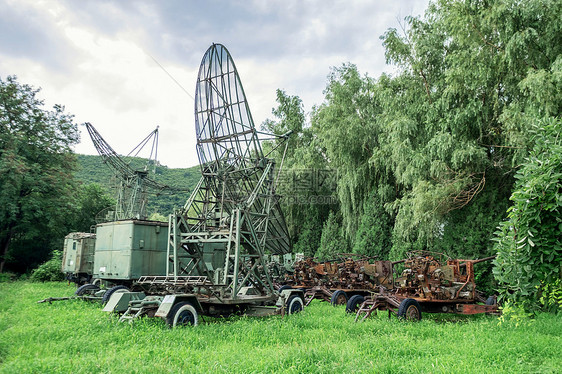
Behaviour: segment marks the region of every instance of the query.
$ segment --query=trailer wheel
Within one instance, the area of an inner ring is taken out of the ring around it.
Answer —
[[[288,285],[284,285],[280,287],[277,291],[280,293],[285,290],[292,289],[292,287]]]
[[[349,313],[356,313],[361,304],[363,304],[365,298],[361,295],[353,295],[348,301],[346,305],[346,312]]]
[[[182,326],[196,326],[198,323],[198,315],[196,310],[190,303],[186,302],[181,302],[174,305],[174,306],[167,315],[166,320],[167,325],[171,328]]]
[[[91,284],[85,284],[81,286],[75,291],[75,295],[78,296],[82,296],[88,294],[92,294],[100,289],[98,286]]]
[[[291,295],[287,301],[286,308],[286,313],[290,315],[291,314],[295,314],[301,312],[304,308],[304,306],[302,298],[298,295]]]
[[[407,298],[402,301],[399,306],[398,313],[398,318],[410,321],[420,321],[422,316],[420,304],[415,299]]]
[[[496,298],[493,296],[489,296],[486,301],[485,304],[490,306],[492,305],[496,305],[497,303]]]
[[[331,297],[331,303],[333,306],[344,305],[348,302],[348,297],[346,292],[342,290],[335,290]]]
[[[110,299],[113,294],[118,291],[122,292],[129,291],[129,290],[126,286],[122,285],[118,285],[113,287],[112,287],[107,290],[102,297],[102,304],[104,304],[105,305]]]

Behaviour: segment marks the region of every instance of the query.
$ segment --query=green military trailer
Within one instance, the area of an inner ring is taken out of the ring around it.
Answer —
[[[96,218],[98,223],[95,227],[95,246],[93,250],[93,263],[89,271],[92,283],[85,284],[78,288],[75,294],[80,297],[100,298],[105,304],[113,292],[128,290],[132,283],[144,275],[165,275],[166,267],[167,236],[168,222],[147,220],[147,199],[149,192],[159,193],[170,190],[168,186],[162,185],[150,178],[150,167],[155,174],[156,160],[151,156],[157,154],[158,128],[152,132],[135,147],[136,155],[152,138],[151,155],[143,169],[134,169],[114,151],[90,123],[84,124],[94,145],[104,162],[115,171],[115,179],[118,183],[117,187],[118,193],[115,206],[99,212]]]
[[[166,267],[167,236],[168,222],[129,219],[125,220],[101,223],[96,226],[96,239],[93,273],[93,278],[101,280],[107,284],[122,284],[127,285],[145,275],[165,275]]]
[[[74,232],[69,234],[65,237],[63,254],[62,271],[69,282],[73,282],[77,284],[81,284],[88,283],[92,278],[94,262],[94,255],[96,236],[94,233]]]
[[[92,284],[84,284],[76,290],[76,296],[96,296],[101,298],[102,303],[106,303],[112,294],[129,290],[132,283],[136,281],[143,275],[160,276],[166,273],[167,240],[168,222],[132,219],[121,220],[96,224],[96,234],[95,249],[93,257]]]
[[[143,275],[160,276],[166,273],[167,240],[168,226],[167,222],[134,219],[126,219],[117,221],[106,222],[96,225],[95,245],[92,249],[92,258],[89,270],[91,284],[87,283],[80,286],[74,293],[78,296],[90,299],[99,299],[105,304],[113,293],[129,291],[131,285]]]

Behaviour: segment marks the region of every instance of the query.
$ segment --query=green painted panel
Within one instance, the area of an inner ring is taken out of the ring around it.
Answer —
[[[82,273],[91,274],[93,269],[93,263],[95,240],[95,234],[75,232],[76,233],[71,233],[65,237],[63,255],[62,272],[67,273],[75,274]]]
[[[134,228],[132,245],[134,254],[131,263],[131,273],[134,278],[138,278],[144,275],[165,275],[166,265],[167,226],[167,224],[163,223],[160,225],[150,225],[136,224]]]
[[[96,227],[97,238],[94,265],[94,277],[111,280],[134,280],[144,275],[165,275],[167,234],[167,223],[151,221],[131,220],[103,223]]]

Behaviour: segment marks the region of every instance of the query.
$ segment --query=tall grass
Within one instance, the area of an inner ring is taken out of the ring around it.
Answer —
[[[314,302],[302,314],[284,317],[254,318],[239,317],[203,323],[195,328],[168,329],[160,319],[144,319],[132,325],[117,323],[117,318],[101,311],[100,305],[77,300],[40,304],[35,302],[46,297],[72,295],[74,288],[63,283],[0,283],[0,373],[146,373],[236,372],[249,373],[276,372],[298,373],[307,372],[445,373],[458,372],[496,373],[562,372],[562,316],[541,315],[532,322],[518,327],[508,324],[499,325],[496,317],[485,316],[425,315],[421,323],[403,323],[382,313],[363,323],[354,323],[352,316],[345,315],[343,307],[334,308],[326,303]]]

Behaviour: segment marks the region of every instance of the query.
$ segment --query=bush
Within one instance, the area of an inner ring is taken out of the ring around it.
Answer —
[[[545,311],[554,312],[562,312],[562,279],[557,279],[552,283],[542,283],[539,289],[540,296],[539,301],[542,307]]]
[[[516,327],[523,326],[521,327],[529,326],[534,320],[530,319],[533,317],[533,313],[529,313],[520,303],[515,303],[511,300],[507,300],[500,308],[502,313],[498,320],[498,325],[510,325]]]
[[[493,272],[500,285],[500,295],[503,300],[509,300],[529,311],[540,309],[553,310],[558,302],[560,295],[556,290],[559,286],[559,281],[562,275],[562,238],[560,234],[562,227],[562,219],[560,215],[562,208],[562,137],[562,120],[545,120],[537,130],[533,139],[535,144],[529,157],[515,176],[517,182],[511,198],[513,205],[508,210],[507,220],[501,223],[495,235],[497,255]]]
[[[65,279],[61,269],[62,269],[62,252],[57,250],[52,252],[52,258],[39,266],[39,267],[32,271],[31,275],[30,280],[38,282],[53,281],[61,281]]]
[[[4,272],[6,273],[0,273],[0,283],[4,282],[8,282],[15,281],[17,278],[16,274],[8,272]]]

